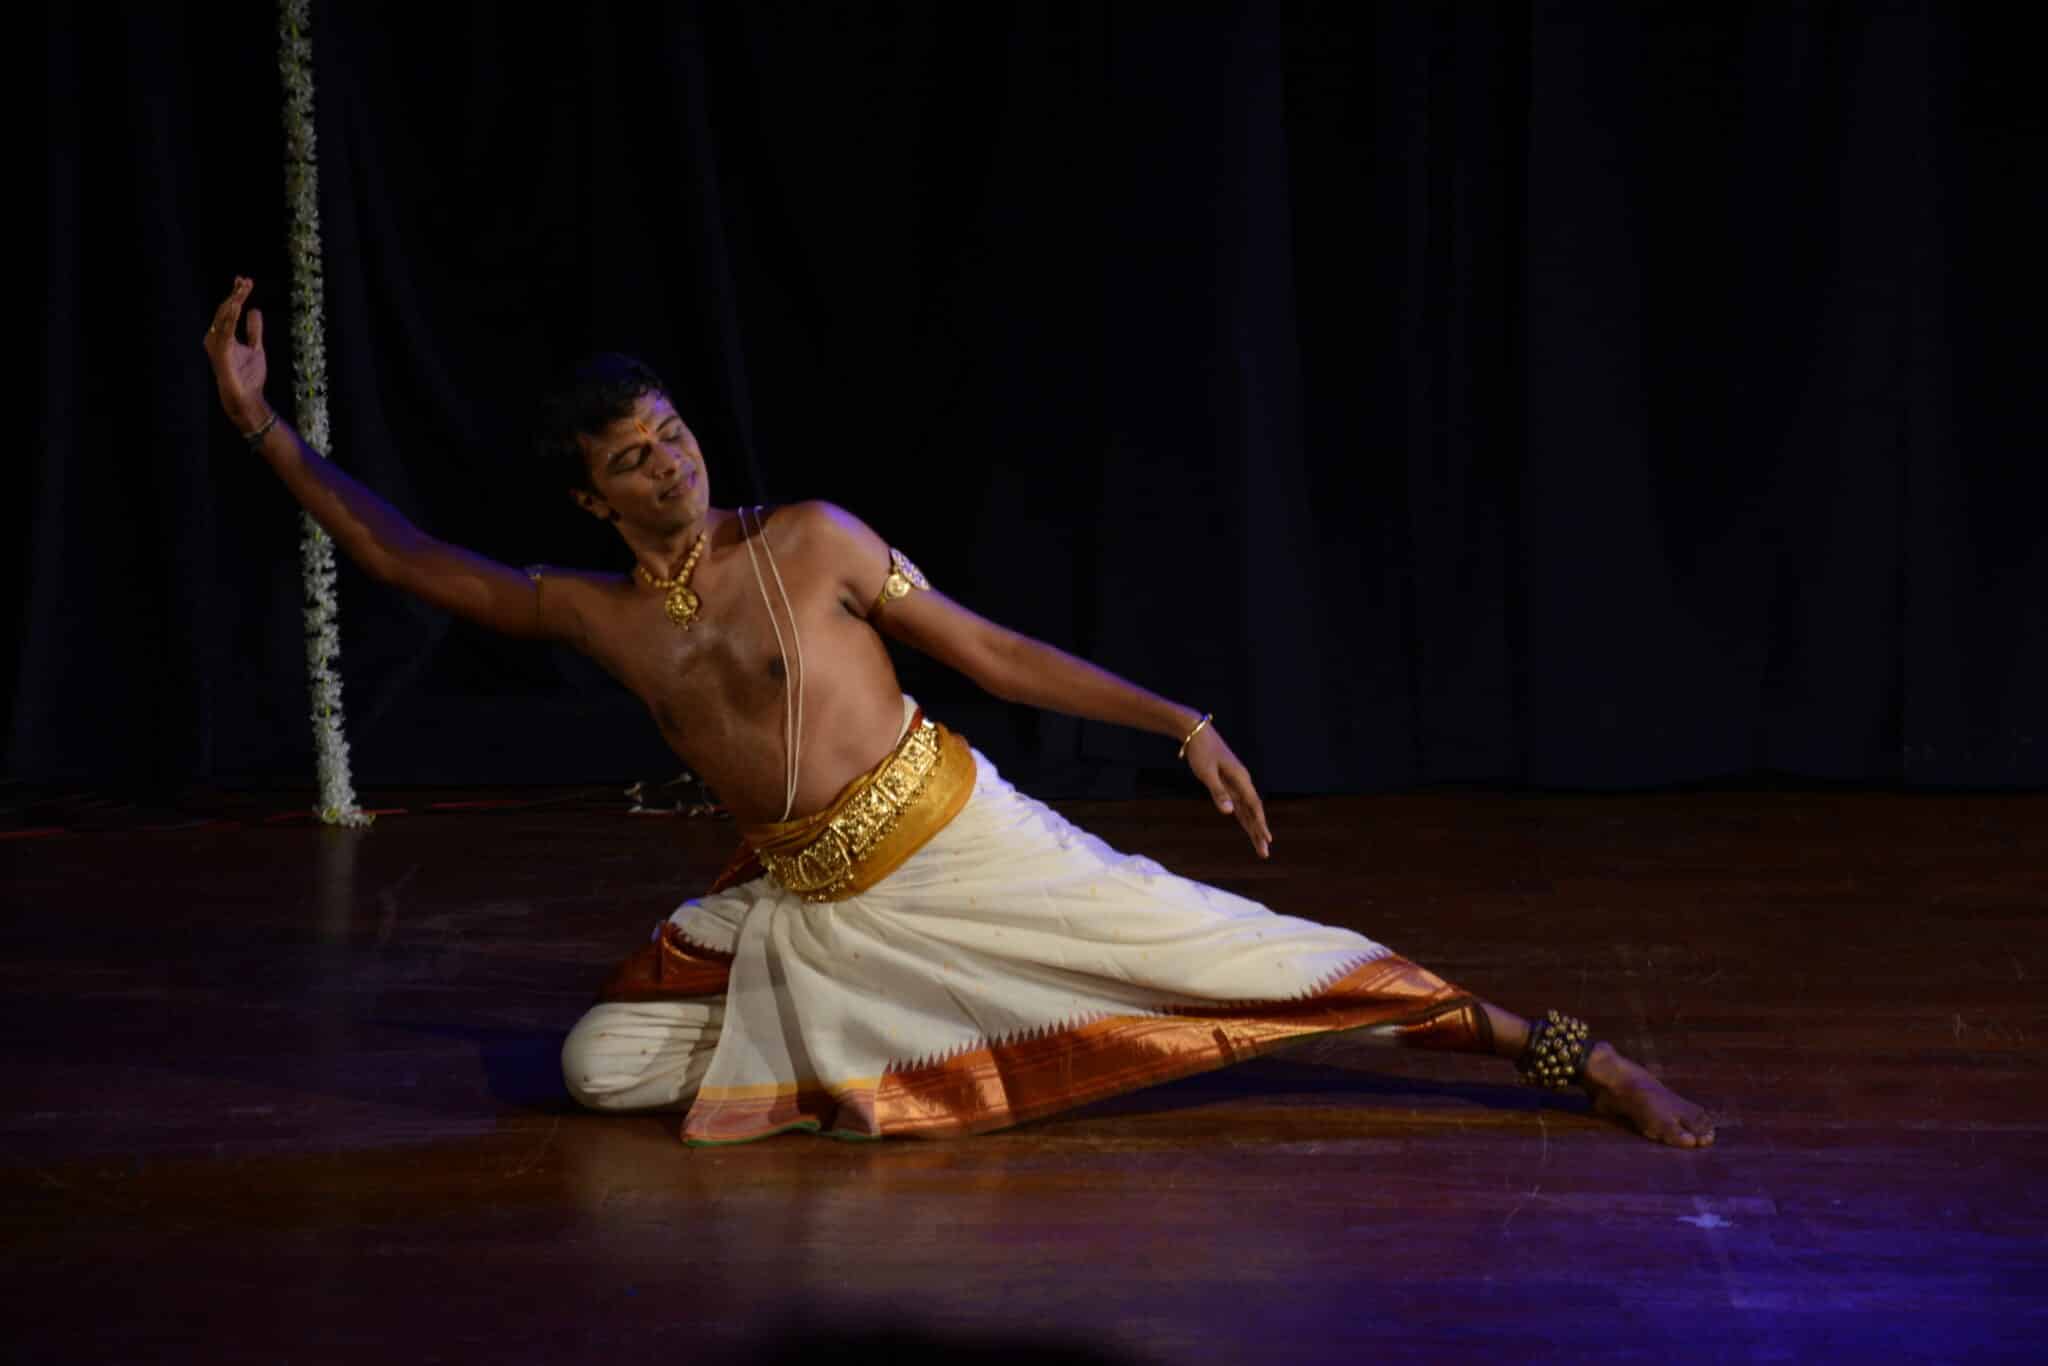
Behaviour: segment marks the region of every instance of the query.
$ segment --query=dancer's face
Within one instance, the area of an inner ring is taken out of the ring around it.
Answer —
[[[633,412],[597,433],[581,436],[592,492],[577,490],[572,495],[580,506],[602,519],[658,533],[682,530],[704,518],[709,506],[709,477],[697,440],[665,395],[650,392],[637,398]]]

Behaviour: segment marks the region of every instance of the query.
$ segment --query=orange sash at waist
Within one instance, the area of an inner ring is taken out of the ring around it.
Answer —
[[[741,834],[767,873],[784,889],[815,903],[843,900],[873,888],[956,816],[970,797],[977,773],[971,748],[964,739],[918,712],[895,749],[874,767],[849,782],[826,808],[810,817],[742,829]]]

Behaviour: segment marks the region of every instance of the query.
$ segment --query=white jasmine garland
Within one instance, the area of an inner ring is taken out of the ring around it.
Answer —
[[[324,342],[324,288],[319,221],[309,0],[280,0],[280,70],[284,94],[285,178],[289,210],[288,247],[292,268],[291,315],[294,361],[294,411],[303,440],[324,454],[330,445]],[[368,826],[372,818],[360,808],[353,786],[343,716],[334,543],[311,515],[302,513],[302,563],[306,602],[307,657],[319,793],[317,813],[324,823],[354,827]]]

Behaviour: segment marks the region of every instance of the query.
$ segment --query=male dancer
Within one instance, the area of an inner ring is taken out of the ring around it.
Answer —
[[[1273,841],[1257,790],[1209,717],[982,618],[931,589],[908,559],[845,510],[813,501],[768,511],[712,507],[706,457],[655,375],[624,357],[599,358],[546,406],[539,441],[583,511],[612,525],[636,561],[631,575],[511,569],[431,538],[305,445],[266,403],[262,315],[249,309],[245,342],[237,334],[253,282],[238,277],[204,338],[227,417],[352,559],[374,578],[506,635],[566,642],[587,653],[644,702],[671,748],[728,804],[746,840],[742,856],[707,896],[684,903],[619,970],[564,1045],[564,1077],[579,1102],[610,1111],[684,1110],[687,1142],[737,1142],[797,1127],[844,1137],[945,1136],[989,1130],[1248,1057],[1310,1034],[1355,1029],[1394,1043],[1500,1054],[1539,1084],[1585,1087],[1598,1109],[1659,1143],[1697,1148],[1715,1136],[1708,1114],[1555,1011],[1534,1023],[1476,998],[1356,933],[1286,916],[1116,852],[1006,785],[986,759],[903,697],[879,632],[934,656],[1001,698],[1164,735],[1264,859]]]

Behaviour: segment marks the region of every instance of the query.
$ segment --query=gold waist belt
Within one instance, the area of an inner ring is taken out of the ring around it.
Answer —
[[[825,810],[806,818],[745,829],[741,832],[768,874],[785,889],[814,903],[842,900],[871,889],[941,829],[963,808],[974,786],[975,766],[971,749],[963,738],[922,716],[921,710],[896,748],[875,767],[851,781]]]

